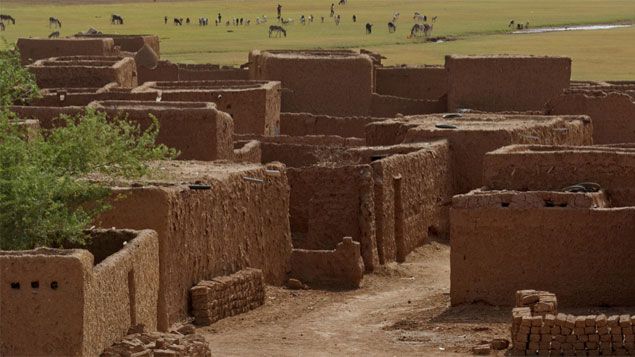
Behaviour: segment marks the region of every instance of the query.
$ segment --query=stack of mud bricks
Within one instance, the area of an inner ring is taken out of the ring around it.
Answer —
[[[221,319],[231,316],[246,312],[264,304],[265,297],[264,284],[264,278],[261,270],[248,268],[228,276],[217,277],[209,281],[201,281],[190,290],[192,300],[193,314],[195,318],[194,323],[198,325],[209,325]]]
[[[610,355],[622,356],[627,355],[635,355],[635,336],[633,330],[635,323],[635,316],[625,315],[616,315],[608,317],[604,314],[583,316],[576,316],[557,312],[557,301],[555,295],[547,292],[531,290],[521,290],[516,293],[517,307],[512,310],[513,320],[512,327],[513,355],[589,356]]]

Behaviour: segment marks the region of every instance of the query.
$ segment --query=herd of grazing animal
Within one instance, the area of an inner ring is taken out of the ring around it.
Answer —
[[[529,22],[527,22],[524,24],[520,23],[516,23],[515,20],[511,20],[508,26],[508,28],[514,29],[518,30],[529,29]]]

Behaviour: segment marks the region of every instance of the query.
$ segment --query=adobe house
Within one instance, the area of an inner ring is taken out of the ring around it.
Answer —
[[[148,82],[132,90],[132,93],[154,93],[163,101],[188,102],[192,101],[199,102],[214,102],[217,108],[229,114],[233,118],[235,134],[244,134],[277,135],[280,131],[280,83],[275,81],[218,80],[213,81],[188,81],[166,82]]]
[[[442,139],[447,139],[450,144],[450,156],[448,164],[452,166],[453,193],[465,193],[482,186],[483,160],[485,153],[507,145],[529,143],[559,145],[583,145],[592,143],[592,124],[587,116],[544,116],[520,114],[500,114],[492,113],[470,114],[448,113],[405,117],[369,123],[366,127],[366,145],[393,145],[403,143],[411,143]]]
[[[448,111],[456,111],[460,109],[468,109],[494,112],[505,111],[542,111],[547,102],[569,87],[571,71],[571,59],[564,57],[505,55],[471,56],[456,55],[445,56],[445,67],[448,72]]]
[[[96,223],[102,227],[129,227],[134,229],[149,228],[158,232],[159,266],[158,328],[165,331],[174,323],[184,320],[188,316],[189,290],[201,280],[209,280],[217,276],[228,275],[245,268],[261,269],[267,284],[281,285],[286,281],[292,247],[289,225],[289,189],[285,167],[279,164],[262,165],[223,162],[181,161],[162,161],[153,164],[153,173],[149,176],[133,182],[123,180],[103,179],[113,190],[112,209],[101,216]]]
[[[448,142],[441,140],[433,142],[370,147],[362,146],[364,141],[332,137],[287,137],[261,138],[262,162],[279,161],[287,165],[290,189],[290,222],[294,248],[312,250],[334,250],[344,237],[350,237],[360,244],[361,253],[366,271],[371,271],[380,264],[391,261],[401,261],[416,247],[424,243],[429,235],[444,231],[447,214],[444,210],[445,201],[450,197],[450,177],[448,165]]]
[[[631,145],[593,146],[562,146],[540,145],[513,145],[500,148],[486,154],[483,161],[483,183],[487,188],[495,190],[509,189],[514,190],[557,190],[583,182],[593,182],[599,184],[604,191],[613,206],[635,206],[635,147]]]
[[[562,298],[561,302],[567,306],[635,306],[635,285],[631,283],[635,272],[635,265],[630,263],[635,245],[635,207],[616,207],[610,204],[604,192],[521,191],[477,191],[455,196],[450,210],[451,278],[451,305],[476,302],[513,307],[515,291],[529,287],[553,292]]]
[[[635,82],[618,82],[619,84],[612,83],[576,85],[553,98],[546,106],[546,113],[553,115],[569,114],[574,115],[589,115],[594,125],[593,139],[596,144],[624,143],[635,141],[635,98]]]
[[[54,57],[75,56],[94,56],[98,57],[115,56],[119,54],[114,41],[112,38],[61,38],[55,39],[33,38],[19,38],[16,45],[20,52],[21,60],[22,65],[27,65],[41,59],[45,59]]]
[[[89,233],[92,239],[87,245],[69,249],[40,248],[26,251],[0,251],[0,346],[0,355],[35,355],[86,356],[97,355],[105,348],[125,335],[131,326],[143,324],[148,331],[156,331],[159,269],[159,242],[155,230],[94,230]]]
[[[116,82],[119,86],[131,88],[137,86],[137,71],[135,62],[133,58],[112,56],[108,57],[96,56],[73,56],[69,57],[56,57],[39,60],[32,64],[27,66],[28,70],[35,75],[37,85],[41,88],[78,87],[100,87],[112,82]]]

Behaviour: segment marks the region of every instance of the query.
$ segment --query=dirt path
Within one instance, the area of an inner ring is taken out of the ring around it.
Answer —
[[[445,244],[434,242],[420,248],[411,254],[407,262],[402,264],[390,264],[373,274],[366,275],[362,289],[345,292],[335,292],[311,290],[293,291],[282,288],[268,287],[266,305],[248,313],[223,320],[210,327],[197,330],[208,339],[214,355],[252,356],[256,355],[283,356],[356,355],[431,355],[451,352],[466,353],[482,340],[490,340],[495,337],[508,337],[510,310],[486,306],[476,306],[449,308],[449,247]]]

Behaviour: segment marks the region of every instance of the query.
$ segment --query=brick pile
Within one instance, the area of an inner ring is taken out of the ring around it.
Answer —
[[[265,299],[264,282],[263,274],[261,270],[248,268],[228,276],[217,277],[209,281],[201,281],[190,290],[192,300],[193,314],[195,318],[194,323],[198,325],[209,325],[223,318],[246,312],[264,304]]]
[[[557,300],[555,295],[547,292],[531,290],[521,290],[516,293],[516,307],[512,311],[513,318],[512,327],[513,355],[562,355],[621,355],[635,354],[635,316],[625,315],[606,316],[605,314],[576,316],[557,312]]]
[[[201,335],[195,334],[184,335],[177,332],[164,333],[160,332],[149,332],[145,333],[136,333],[128,335],[108,348],[99,356],[104,357],[110,357],[133,356],[140,357],[144,356],[153,357],[211,357],[211,351],[209,345]]]

